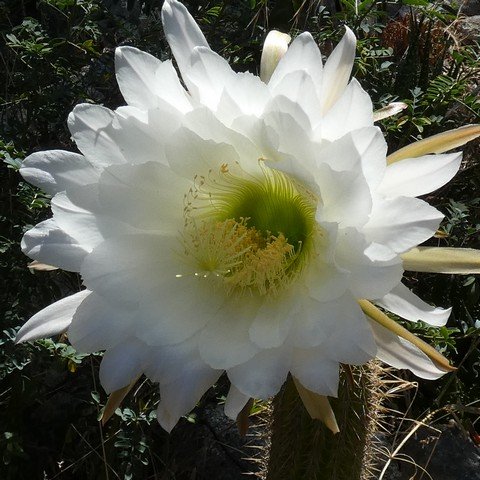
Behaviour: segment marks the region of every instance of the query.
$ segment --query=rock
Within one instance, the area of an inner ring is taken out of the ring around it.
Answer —
[[[461,40],[463,44],[470,43],[474,42],[480,38],[480,15],[474,15],[476,16],[462,17],[459,18],[457,24],[457,31],[459,32]]]
[[[460,15],[471,16],[476,16],[480,15],[480,0],[464,0],[461,5],[459,11]]]
[[[168,438],[168,453],[164,453],[162,457],[166,464],[170,476],[164,478],[204,480],[244,480],[247,475],[258,475],[264,464],[263,460],[268,450],[268,429],[266,423],[256,417],[252,418],[250,429],[245,437],[239,435],[235,422],[225,416],[222,405],[212,399],[201,408],[196,409],[195,423],[189,423],[185,419],[181,419]]]
[[[398,454],[402,460],[394,460],[382,480],[411,480],[421,476],[423,467],[426,471],[421,478],[432,478],[436,480],[480,480],[480,448],[473,443],[453,422],[448,425],[435,426],[435,428],[421,427],[405,444]],[[418,467],[412,466],[408,459],[413,460]],[[380,468],[385,464],[385,459]],[[389,451],[393,451],[390,446]]]

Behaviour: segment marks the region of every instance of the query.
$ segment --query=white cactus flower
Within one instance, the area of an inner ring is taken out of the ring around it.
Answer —
[[[288,48],[286,36],[264,52],[267,83],[250,73],[235,73],[225,60],[211,50],[195,21],[180,2],[165,0],[162,15],[165,32],[181,75],[182,83],[170,59],[163,62],[135,48],[121,47],[116,50],[116,76],[127,105],[113,111],[97,105],[79,104],[69,116],[68,126],[81,154],[57,150],[35,153],[26,158],[21,171],[25,179],[52,194],[53,217],[27,232],[21,245],[26,254],[39,262],[80,273],[86,289],[46,308],[29,320],[18,333],[18,342],[66,332],[73,346],[81,352],[106,351],[99,371],[102,384],[108,393],[123,388],[143,373],[160,385],[159,423],[169,431],[225,370],[232,384],[226,403],[226,413],[234,419],[250,397],[268,398],[279,390],[290,371],[301,389],[322,396],[336,396],[340,364],[363,364],[375,356],[398,368],[407,368],[422,378],[439,378],[450,366],[439,354],[383,318],[372,302],[406,319],[444,325],[450,311],[428,306],[401,283],[405,265],[402,256],[435,234],[443,214],[415,197],[434,190],[451,179],[459,169],[461,153],[428,155],[424,150],[387,166],[385,139],[374,123],[371,98],[350,75],[355,55],[355,37],[349,29],[323,66],[319,49],[309,32],[297,36]]]

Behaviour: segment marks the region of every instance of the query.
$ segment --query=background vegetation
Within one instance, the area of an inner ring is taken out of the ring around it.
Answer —
[[[24,157],[34,151],[56,148],[75,150],[66,127],[66,117],[76,103],[91,102],[115,108],[124,103],[115,81],[113,55],[116,45],[134,45],[163,59],[169,56],[160,21],[161,0],[3,0],[0,4],[0,161],[0,280],[1,284],[0,389],[0,477],[5,479],[104,478],[218,479],[239,478],[239,472],[259,468],[240,459],[254,453],[244,449],[246,443],[263,445],[257,437],[241,441],[234,434],[234,426],[217,417],[226,387],[222,379],[191,415],[184,419],[169,437],[154,420],[158,393],[155,386],[144,380],[104,429],[96,421],[107,398],[97,381],[101,353],[86,357],[73,349],[63,337],[16,346],[12,343],[20,326],[36,311],[81,287],[78,276],[61,271],[32,273],[18,245],[24,232],[49,215],[49,197],[23,181],[17,171]],[[184,2],[200,24],[212,47],[228,59],[235,69],[257,72],[263,39],[270,28],[296,33],[302,30],[310,30],[327,56],[343,33],[342,24],[349,24],[359,39],[354,73],[371,95],[378,108],[392,101],[406,101],[409,109],[381,124],[392,150],[416,139],[464,124],[480,122],[478,33],[472,35],[455,2],[344,0],[339,1],[193,0]],[[447,326],[437,330],[420,324],[410,327],[437,346],[460,369],[438,381],[421,384],[413,415],[450,406],[470,434],[474,435],[477,416],[464,407],[480,397],[480,320],[479,311],[480,285],[477,277],[410,275],[408,285],[429,302],[454,308]],[[480,215],[480,151],[478,143],[466,147],[461,173],[448,185],[427,198],[444,213],[443,234],[432,242],[445,246],[479,247]],[[402,408],[410,403],[407,396],[399,396],[395,406]],[[255,414],[265,407],[256,405]]]

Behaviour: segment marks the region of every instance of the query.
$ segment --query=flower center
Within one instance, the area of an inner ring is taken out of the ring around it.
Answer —
[[[310,252],[315,225],[315,197],[281,173],[264,167],[262,179],[231,174],[227,166],[223,166],[218,174],[196,179],[196,188],[186,197],[184,241],[185,256],[194,264],[196,274],[204,277],[213,276],[220,279],[228,292],[255,293],[262,295],[274,295],[289,285],[302,271]]]

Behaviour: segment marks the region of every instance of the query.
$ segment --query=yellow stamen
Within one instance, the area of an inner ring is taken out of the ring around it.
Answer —
[[[232,271],[231,275],[225,279],[227,284],[244,289],[255,287],[262,296],[268,293],[276,293],[277,288],[285,284],[288,279],[288,266],[289,260],[295,256],[294,247],[288,243],[282,233],[277,237],[272,236],[267,241],[264,248],[258,248],[258,245],[252,245],[251,249],[245,253],[241,267]]]
[[[183,239],[186,256],[192,256],[198,269],[197,273],[205,276],[212,274],[219,276],[228,274],[241,263],[243,256],[260,240],[257,232],[246,227],[245,221],[237,222],[233,218],[223,222],[217,221],[191,221],[187,225]]]
[[[221,277],[228,292],[234,292],[255,291],[261,295],[274,294],[287,285],[294,278],[296,270],[289,268],[298,254],[283,235],[265,237],[254,228],[246,225],[246,219],[242,219],[238,222],[232,219],[222,221],[201,221],[199,225],[193,221],[188,225],[183,238],[186,258],[191,257],[195,266],[197,275],[207,277],[213,274],[217,277]]]

